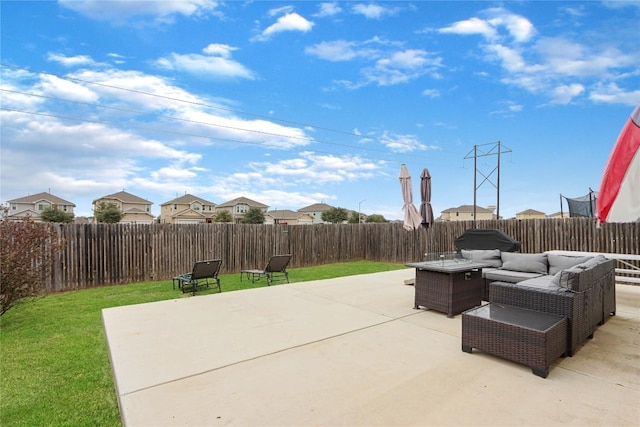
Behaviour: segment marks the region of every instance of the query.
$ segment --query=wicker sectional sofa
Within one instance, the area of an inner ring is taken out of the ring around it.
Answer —
[[[573,257],[545,253],[531,254],[504,252],[497,250],[462,250],[462,256],[491,266],[482,270],[484,285],[484,299],[489,302],[519,307],[559,315],[568,318],[567,355],[571,356],[585,340],[593,336],[597,326],[607,321],[616,312],[615,297],[615,261],[606,259],[603,255],[588,257]]]

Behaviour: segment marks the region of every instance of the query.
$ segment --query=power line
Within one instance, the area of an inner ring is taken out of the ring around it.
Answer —
[[[334,129],[290,120],[276,118],[229,108],[225,107],[177,98],[138,90],[120,87],[103,83],[90,81],[43,71],[32,71],[26,68],[3,63],[0,63],[0,66],[35,73],[53,76],[63,80],[71,81],[94,85],[153,97],[204,107],[220,110],[276,122],[285,123],[302,127],[305,127],[352,136],[363,139],[362,135],[347,131]],[[379,141],[385,143],[391,143],[413,147],[413,145],[384,138],[374,137],[365,137],[365,138]]]
[[[159,114],[152,114],[137,110],[119,107],[107,106],[100,104],[86,102],[82,101],[72,100],[20,91],[5,89],[0,89],[0,91],[40,98],[47,99],[76,104],[118,111],[174,120],[195,124],[207,126],[223,128],[284,138],[339,146],[357,149],[363,148],[351,145],[320,140],[310,137],[303,137],[273,133],[269,132],[226,125],[199,121],[172,116]],[[369,147],[366,150],[387,153],[389,152],[386,150]],[[14,110],[18,112],[31,113],[23,110]],[[107,123],[110,125],[118,126],[117,124]],[[71,117],[66,116],[63,118],[72,119]],[[167,133],[176,133],[172,131],[167,131]],[[228,140],[223,138],[216,138],[222,140]],[[229,141],[242,142],[235,140],[229,140]]]
[[[138,126],[127,125],[128,128],[152,132],[184,136],[199,138],[237,143],[242,144],[254,145],[264,147],[266,144],[256,142],[236,140],[188,133]],[[112,126],[121,126],[115,123],[105,121],[85,119],[76,117],[47,113],[21,110],[2,107],[0,111],[4,111],[47,117],[97,124]],[[364,159],[380,161],[385,161],[400,162],[400,160],[393,160],[376,158],[368,156],[357,156]],[[319,153],[333,155],[336,153],[313,149],[313,151]],[[291,148],[302,152],[302,149],[297,147],[293,147]]]

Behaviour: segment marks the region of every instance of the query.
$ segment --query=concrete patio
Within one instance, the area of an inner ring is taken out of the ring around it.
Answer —
[[[436,425],[545,426],[553,425],[640,426],[640,286],[617,285],[617,315],[597,330],[594,336],[572,357],[558,360],[545,380],[532,374],[530,368],[475,351],[471,354],[461,352],[461,315],[451,319],[438,312],[413,309],[413,287],[403,284],[414,272],[410,269],[201,296],[103,310],[103,317],[123,423],[128,426],[405,426]]]

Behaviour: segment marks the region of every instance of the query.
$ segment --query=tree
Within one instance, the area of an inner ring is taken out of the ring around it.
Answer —
[[[2,288],[0,295],[0,316],[16,304],[21,299],[38,295],[41,283],[51,274],[55,256],[62,248],[64,242],[58,238],[57,234],[49,223],[38,223],[30,219],[19,221],[0,221],[0,281]]]
[[[351,214],[348,220],[349,223],[359,223],[360,221],[360,215],[357,213],[359,212],[351,211]]]
[[[383,217],[385,216],[378,214],[372,214],[368,216],[366,220],[367,223],[385,223],[389,221]]]
[[[115,202],[101,202],[98,207],[94,211],[94,215],[97,222],[104,223],[117,223],[121,220],[124,215]]]
[[[337,208],[333,207],[322,212],[322,216],[321,217],[323,221],[333,223],[335,224],[344,222],[348,220],[349,215],[347,210],[343,208]]]
[[[233,222],[233,218],[231,214],[228,210],[222,210],[217,212],[213,220],[218,223],[226,223]]]
[[[249,224],[263,224],[265,220],[264,214],[262,210],[256,207],[251,207],[243,216],[242,223]]]
[[[49,206],[43,210],[40,214],[40,219],[45,222],[64,223],[69,223],[73,221],[74,215],[60,210],[53,206]]]

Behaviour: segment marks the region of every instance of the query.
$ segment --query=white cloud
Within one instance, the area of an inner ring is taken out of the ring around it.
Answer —
[[[69,57],[61,54],[53,53],[47,53],[47,60],[58,63],[66,67],[91,66],[95,66],[96,62],[90,57],[86,55],[78,55]]]
[[[436,149],[433,147],[429,147],[421,142],[417,136],[413,135],[404,135],[392,133],[385,131],[380,139],[383,145],[393,152],[398,153],[406,153],[415,151],[419,151],[431,149]]]
[[[289,6],[284,6],[268,10],[268,16],[272,17],[276,16],[293,12],[294,8],[293,6],[287,5]]]
[[[437,89],[424,89],[421,94],[426,97],[432,98],[436,98],[440,96],[440,91]]]
[[[209,55],[218,56],[228,58],[231,56],[231,52],[239,49],[225,44],[218,44],[212,43],[203,49],[203,52]]]
[[[494,27],[484,20],[474,17],[466,20],[458,21],[447,27],[441,28],[437,31],[444,33],[466,35],[478,34],[483,36],[488,39],[492,39],[496,37],[497,33]]]
[[[277,22],[266,28],[260,35],[253,38],[252,40],[259,41],[265,41],[269,39],[275,34],[286,31],[294,31],[307,32],[311,30],[314,24],[313,22],[309,21],[297,13],[293,12],[280,17]]]
[[[93,19],[109,21],[116,23],[122,23],[136,17],[150,17],[159,22],[172,22],[174,15],[193,16],[200,16],[209,14],[214,12],[218,6],[218,2],[213,0],[174,0],[152,1],[112,0],[107,1],[99,0],[59,0],[58,3],[62,6]]]
[[[191,54],[180,54],[174,53],[154,61],[158,67],[165,69],[185,72],[203,77],[216,78],[238,78],[251,80],[255,79],[255,74],[238,62],[229,58],[230,51],[220,51],[220,45],[216,45],[217,47],[213,49],[205,50],[206,53],[215,53],[222,56]]]
[[[431,58],[427,51],[416,49],[406,49],[408,50],[394,52],[387,56],[376,61],[375,65],[364,69],[362,72],[366,80],[359,85],[366,85],[373,83],[383,86],[395,85],[408,82],[440,67],[442,59],[438,57]]]
[[[466,20],[458,21],[447,27],[439,28],[439,33],[445,33],[465,35],[471,35],[476,34],[481,35],[486,39],[490,41],[494,41],[504,37],[500,34],[501,29],[506,29],[509,36],[516,42],[524,42],[528,41],[534,36],[536,31],[532,23],[527,19],[519,15],[513,14],[502,8],[492,8],[484,11],[483,14],[486,18],[473,17]]]
[[[352,12],[363,16],[368,19],[380,19],[384,17],[396,14],[398,10],[391,8],[389,8],[374,4],[357,4],[352,7]]]
[[[556,104],[567,104],[571,102],[575,97],[583,93],[585,90],[584,86],[580,84],[575,83],[568,85],[560,85],[554,88],[552,92],[553,96],[552,102]]]
[[[502,83],[522,88],[529,92],[544,95],[553,103],[566,104],[586,92],[588,86],[597,83],[599,88],[607,87],[607,82],[625,80],[629,76],[624,74],[626,68],[637,70],[640,66],[640,57],[634,52],[628,52],[600,40],[595,44],[582,40],[572,40],[560,37],[546,37],[535,40],[536,30],[527,18],[514,14],[503,8],[491,8],[480,12],[484,18],[474,17],[440,29],[440,33],[469,34],[481,34],[486,41],[479,46],[484,53],[484,59],[488,62],[497,62],[504,72],[500,79]],[[611,98],[597,90],[588,97],[593,100]],[[563,11],[576,16],[578,11]],[[628,98],[620,97],[620,102],[629,102],[622,100]],[[622,90],[624,94],[634,91]]]
[[[326,2],[319,5],[320,11],[313,16],[322,17],[334,16],[341,13],[342,9],[337,2],[332,2],[330,3]]]
[[[530,40],[535,35],[536,31],[532,23],[527,19],[519,15],[513,14],[502,8],[492,8],[485,12],[489,17],[488,21],[494,28],[498,28],[504,26],[516,42],[525,42]]]
[[[337,41],[326,42],[322,42],[306,48],[305,51],[308,54],[314,55],[320,58],[334,62],[351,60],[357,57],[371,57],[375,53],[370,49],[361,49],[356,42],[351,42],[343,40],[335,40]]]
[[[78,83],[60,78],[52,75],[42,75],[40,83],[35,86],[39,93],[47,96],[51,96],[69,100],[88,102],[95,102],[99,99],[99,95],[94,91]]]
[[[604,84],[600,83],[590,92],[589,99],[599,103],[622,104],[632,106],[634,106],[640,103],[640,89],[626,90],[620,88],[617,84],[612,82],[613,83]]]

